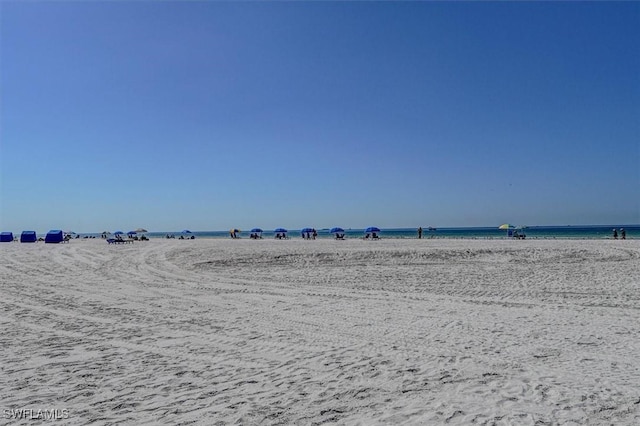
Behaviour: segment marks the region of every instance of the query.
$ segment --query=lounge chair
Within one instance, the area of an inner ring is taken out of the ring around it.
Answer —
[[[120,244],[131,243],[131,244],[135,241],[132,239],[125,239],[109,238],[111,239],[107,239],[107,243],[110,244]]]

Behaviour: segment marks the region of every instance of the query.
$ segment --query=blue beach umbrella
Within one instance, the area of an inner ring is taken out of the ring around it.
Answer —
[[[337,227],[333,227],[335,228],[331,228],[330,233],[343,233],[345,232],[343,228]]]
[[[379,228],[377,227],[369,227],[364,231],[367,233],[376,233],[381,232]]]
[[[115,234],[113,235],[121,235],[125,233],[122,231],[117,231],[113,233]]]
[[[278,228],[274,230],[274,232],[279,233],[286,233],[289,231],[283,228]]]
[[[135,235],[138,233],[135,231],[130,231],[126,234],[129,235]]]
[[[186,234],[190,234],[193,233],[189,230],[186,230],[186,229],[182,231],[182,233]]]
[[[261,233],[264,231],[260,228],[254,228],[249,232],[254,233]]]
[[[306,227],[308,228],[303,228],[301,231],[301,232],[306,233],[312,233],[314,229],[312,228]]]

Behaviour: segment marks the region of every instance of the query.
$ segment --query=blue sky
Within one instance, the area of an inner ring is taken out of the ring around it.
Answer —
[[[640,3],[636,2],[477,2],[60,2],[7,2],[0,3],[0,76],[1,90],[0,168],[0,228],[7,230],[64,228],[84,232],[144,227],[151,230],[212,230],[312,226],[319,227],[496,226],[504,222],[531,225],[640,223]]]

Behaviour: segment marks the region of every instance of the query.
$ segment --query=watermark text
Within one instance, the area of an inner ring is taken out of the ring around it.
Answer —
[[[15,409],[3,409],[2,415],[4,419],[13,420],[63,420],[69,418],[69,409],[42,409],[20,408]]]

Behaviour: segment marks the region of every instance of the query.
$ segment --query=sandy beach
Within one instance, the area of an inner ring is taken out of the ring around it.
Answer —
[[[26,422],[22,409],[37,417],[38,410],[58,410],[64,424],[364,424],[515,424],[519,425],[586,424],[634,425],[640,423],[640,243],[636,240],[383,240],[377,241],[202,239],[184,241],[160,239],[126,245],[109,245],[103,240],[78,240],[58,245],[8,243],[0,245],[0,361],[0,423],[17,424]]]

